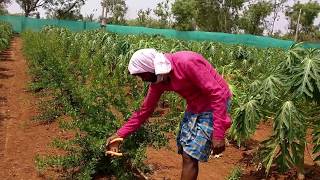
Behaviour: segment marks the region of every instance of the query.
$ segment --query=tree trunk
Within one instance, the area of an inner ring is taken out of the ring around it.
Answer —
[[[275,13],[272,24],[271,31],[269,34],[269,35],[273,35],[275,23],[276,19],[278,15],[278,13],[277,12],[273,12]]]
[[[277,1],[275,0],[274,3],[274,14],[272,23],[271,32],[268,34],[271,35],[273,34],[275,22],[278,15],[277,8],[277,3],[276,5]]]
[[[27,10],[25,12],[25,17],[29,17],[30,16],[30,12],[31,11]]]
[[[225,24],[224,22],[225,28],[225,32],[229,32],[227,30],[227,15],[225,10],[225,20],[224,18]]]

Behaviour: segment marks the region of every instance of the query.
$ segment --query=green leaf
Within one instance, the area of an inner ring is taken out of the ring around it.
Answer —
[[[263,80],[260,87],[259,91],[261,95],[262,99],[262,103],[266,102],[264,101],[268,101],[270,102],[276,99],[278,99],[279,94],[278,92],[283,85],[283,84],[279,78],[274,75],[270,75],[270,76]]]
[[[292,66],[292,73],[287,76],[288,81],[292,91],[298,95],[304,95],[317,100],[320,89],[320,61],[319,50],[313,50],[315,49],[311,50],[305,50],[305,54],[301,57],[299,57],[300,63],[297,63]]]
[[[282,171],[285,171],[289,168],[296,166],[300,166],[303,159],[305,141],[306,127],[304,123],[304,118],[300,112],[292,101],[287,101],[283,103],[281,108],[277,113],[275,119],[275,123],[273,129],[273,134],[268,141],[262,142],[262,149],[267,150],[261,155],[264,159],[264,165],[268,173],[272,164],[275,163],[279,166]],[[279,152],[276,156],[274,155],[275,151],[272,147],[279,147]]]
[[[314,128],[312,135],[313,135],[313,146],[314,144],[313,150],[313,154],[317,155],[318,153],[318,156],[313,160],[316,161],[320,161],[320,126],[318,123]]]
[[[258,101],[254,99],[250,100],[246,103],[237,108],[236,108],[234,117],[233,118],[233,123],[230,129],[230,135],[233,139],[237,141],[239,146],[240,146],[241,142],[245,141],[246,140],[255,132],[256,128],[257,125],[260,120],[261,116],[260,109],[260,105]]]
[[[266,158],[267,164],[266,163],[266,168],[265,172],[268,174],[272,165],[274,159],[278,151],[278,146],[274,146],[274,147],[270,152],[270,156]]]

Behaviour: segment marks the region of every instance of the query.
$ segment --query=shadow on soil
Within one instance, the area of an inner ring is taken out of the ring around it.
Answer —
[[[11,70],[6,68],[0,67],[0,79],[8,79],[14,76],[14,75],[7,74],[9,73],[7,72]],[[0,56],[1,58],[1,54]]]
[[[8,49],[9,50],[6,50],[0,53],[0,61],[13,61],[12,56],[12,51]]]

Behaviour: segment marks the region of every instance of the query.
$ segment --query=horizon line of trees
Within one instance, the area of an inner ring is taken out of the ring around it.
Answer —
[[[125,18],[128,9],[125,0],[103,0],[102,4],[106,7],[107,22],[113,24],[140,26],[159,28],[171,28],[182,31],[186,31],[197,30],[213,32],[238,33],[244,33],[256,35],[265,35],[287,39],[293,39],[296,33],[298,27],[299,41],[320,41],[320,24],[314,24],[320,12],[320,5],[317,1],[313,0],[303,3],[295,1],[291,6],[289,0],[170,0],[165,0],[157,4],[155,8],[140,9],[137,14],[137,18],[129,20]],[[27,17],[32,16],[40,16],[37,12],[40,8],[44,9],[48,18],[66,19],[70,20],[101,21],[102,16],[94,20],[94,14],[83,16],[80,12],[81,7],[89,1],[85,0],[14,0],[20,6],[24,13],[23,15]],[[276,23],[280,18],[280,14],[284,14],[289,23],[288,32],[283,35],[278,31],[274,31]],[[7,14],[6,5],[10,4],[13,0],[0,0],[0,14]],[[297,25],[299,18],[299,26]]]

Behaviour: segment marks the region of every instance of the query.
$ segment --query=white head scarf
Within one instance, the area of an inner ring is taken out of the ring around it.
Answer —
[[[155,73],[158,77],[158,79],[161,78],[159,79],[163,78],[159,76],[163,75],[168,74],[171,70],[172,69],[170,61],[166,58],[164,54],[159,52],[154,49],[140,49],[134,53],[130,60],[128,67],[130,74],[137,74],[147,72]]]

